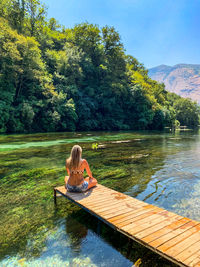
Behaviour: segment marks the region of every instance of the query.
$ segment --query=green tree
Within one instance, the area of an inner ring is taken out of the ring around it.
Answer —
[[[181,98],[174,103],[174,108],[176,112],[176,117],[182,126],[186,126],[191,127],[193,128],[198,126],[199,124],[199,112],[200,112],[198,104],[194,102],[187,98]]]
[[[0,5],[0,102],[0,132],[60,131],[89,130],[151,129],[162,129],[166,126],[171,127],[179,120],[183,124],[194,127],[198,124],[199,109],[197,104],[166,91],[164,85],[153,80],[148,76],[148,72],[143,65],[134,57],[126,54],[119,34],[114,27],[106,26],[102,28],[95,24],[83,23],[75,25],[72,29],[63,27],[54,18],[46,19],[46,7],[38,0],[1,0]],[[186,110],[182,111],[185,104]]]

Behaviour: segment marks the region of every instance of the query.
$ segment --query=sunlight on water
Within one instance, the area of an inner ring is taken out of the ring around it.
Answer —
[[[31,147],[44,147],[57,145],[62,144],[67,144],[85,142],[95,142],[104,140],[105,138],[104,136],[89,136],[91,137],[87,137],[68,139],[59,139],[48,141],[42,141],[28,142],[18,141],[16,142],[12,140],[11,139],[9,143],[0,143],[0,151],[6,151],[18,149],[25,149]],[[114,135],[110,135],[106,136],[106,141],[107,140],[113,140],[121,138],[126,138],[126,136],[122,134],[118,134]],[[130,140],[121,140],[117,141],[113,141],[112,143],[119,143],[130,142]],[[93,135],[91,134],[86,134],[89,135]],[[20,136],[18,137],[23,137],[21,136]],[[19,139],[24,139],[22,138],[21,138]]]
[[[143,266],[174,266],[142,246],[134,242],[130,253],[128,253],[128,239],[119,233],[115,232],[109,227],[103,224],[101,233],[97,235],[97,219],[83,211],[75,205],[63,198],[58,198],[58,206],[54,207],[52,190],[54,186],[62,185],[65,174],[65,160],[69,155],[72,145],[79,143],[83,148],[83,157],[87,159],[94,175],[100,183],[104,185],[142,200],[194,219],[200,220],[200,179],[200,142],[198,133],[178,133],[174,135],[169,133],[108,132],[92,133],[62,133],[19,135],[0,135],[0,208],[1,212],[0,221],[0,266],[86,266],[125,267],[133,266],[136,261],[141,261]],[[92,149],[92,143],[98,144],[97,149]]]
[[[148,184],[147,188],[140,194],[137,197],[142,200],[146,201],[149,203],[155,203],[159,206],[172,211],[179,214],[190,218],[195,219],[200,221],[200,209],[199,211],[200,203],[200,179],[200,143],[196,144],[195,142],[190,148],[190,150],[182,151],[173,155],[168,155],[164,161],[163,167],[159,170],[152,176],[151,180]]]

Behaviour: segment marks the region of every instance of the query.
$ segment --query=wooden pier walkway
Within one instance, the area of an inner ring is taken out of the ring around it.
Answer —
[[[64,186],[54,188],[54,200],[56,204],[56,195],[59,193],[107,224],[116,230],[157,253],[180,266],[190,266],[195,267],[200,266],[200,222],[186,218],[153,205],[148,204],[124,194],[98,184],[96,187],[89,190],[84,193],[73,193],[67,192]]]

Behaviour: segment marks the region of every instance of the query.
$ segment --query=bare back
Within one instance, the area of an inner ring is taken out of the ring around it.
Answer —
[[[86,169],[87,173],[89,176],[90,177],[92,177],[92,174],[89,167],[88,163],[85,159],[81,159],[81,161],[78,168],[74,169],[73,168],[69,168],[69,165],[67,161],[66,162],[66,167],[69,177],[68,183],[73,186],[74,185],[76,186],[81,184],[84,182],[84,178],[83,174],[85,169]]]

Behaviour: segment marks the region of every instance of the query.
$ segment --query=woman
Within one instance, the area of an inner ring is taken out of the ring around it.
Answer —
[[[66,169],[68,173],[69,176],[65,176],[65,186],[68,191],[73,192],[84,192],[88,189],[97,185],[97,181],[94,177],[93,179],[92,173],[86,160],[81,158],[82,154],[82,148],[78,145],[76,145],[72,148],[70,157],[66,160]],[[90,177],[88,177],[84,179],[83,175],[85,168],[89,176]]]

